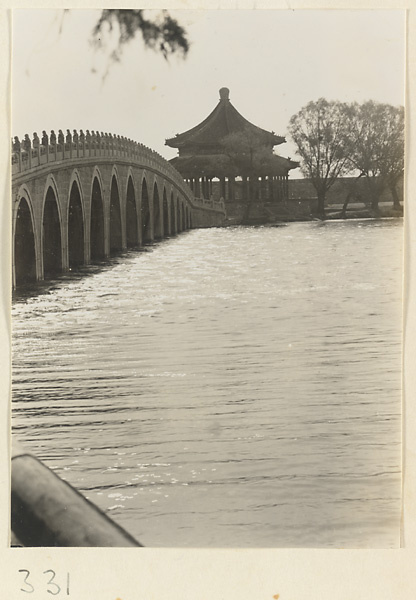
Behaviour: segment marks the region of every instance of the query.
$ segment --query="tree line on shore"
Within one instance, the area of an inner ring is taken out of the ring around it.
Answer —
[[[289,125],[289,132],[297,147],[302,173],[311,180],[317,194],[319,214],[324,215],[326,195],[337,179],[341,177],[350,176],[344,208],[344,212],[349,201],[357,196],[357,183],[361,178],[373,212],[378,212],[380,197],[385,189],[389,189],[392,195],[395,209],[401,209],[397,187],[404,170],[404,133],[405,127],[404,108],[369,100],[361,104],[330,101],[322,98],[317,101],[310,102],[291,118]]]

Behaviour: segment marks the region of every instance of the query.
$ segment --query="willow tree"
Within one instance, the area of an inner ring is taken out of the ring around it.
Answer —
[[[386,188],[390,189],[393,198],[394,208],[401,209],[400,201],[397,189],[397,185],[403,173],[404,167],[404,108],[373,101],[368,101],[360,105],[356,104],[352,105],[353,117],[350,121],[350,134],[354,140],[349,156],[349,160],[352,166],[362,177],[366,187],[366,191],[371,202],[371,206],[374,211],[378,211],[380,197]]]
[[[310,179],[317,193],[318,205],[318,214],[324,217],[326,194],[338,177],[345,175],[350,171],[351,165],[348,159],[351,147],[351,139],[349,127],[351,116],[351,105],[337,101],[329,101],[322,98],[317,101],[311,101],[296,114],[292,116],[289,125],[289,132],[297,147],[297,154],[300,158],[300,167],[303,174]]]
[[[394,208],[401,211],[400,199],[397,186],[404,173],[405,145],[405,114],[404,107],[390,107],[394,110],[390,112],[389,127],[389,151],[384,157],[382,161],[381,171],[390,190],[392,195]]]
[[[141,35],[144,45],[161,53],[166,60],[170,55],[177,53],[185,56],[189,49],[189,43],[184,28],[166,10],[158,11],[148,11],[141,9],[103,9],[92,33],[92,43],[99,48],[105,47],[108,35],[116,29],[117,41],[117,46],[110,56],[112,60],[119,62],[124,46],[138,35]]]

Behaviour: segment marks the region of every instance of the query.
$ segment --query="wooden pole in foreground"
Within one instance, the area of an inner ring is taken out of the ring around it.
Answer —
[[[21,544],[27,547],[141,547],[141,544],[71,486],[60,478],[35,457],[19,447],[15,447],[12,458],[11,479],[11,528],[14,535]]]

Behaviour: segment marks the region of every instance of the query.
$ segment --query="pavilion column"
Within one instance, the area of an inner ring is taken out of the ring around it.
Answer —
[[[257,200],[261,200],[261,178],[257,177],[253,177],[253,183],[252,188],[253,196],[252,200],[257,201]]]
[[[230,176],[229,178],[228,176],[228,199],[232,201],[236,200],[235,199],[235,181],[234,177]]]
[[[282,201],[283,199],[282,181],[282,176],[279,176],[278,179],[278,193],[279,201]]]
[[[270,201],[273,202],[274,198],[273,181],[273,176],[269,176],[268,179],[267,184],[268,182],[268,196]]]
[[[248,184],[247,177],[243,176],[242,177],[242,200],[247,200],[248,198]]]
[[[195,179],[194,182],[195,187],[194,192],[195,197],[199,198],[200,196],[200,183],[199,178],[197,179]]]
[[[254,199],[252,197],[251,199],[251,194],[255,193],[255,191],[254,178],[249,177],[247,178],[246,191],[246,198],[250,200],[250,201]]]
[[[226,199],[226,193],[225,178],[221,177],[223,178],[220,178],[220,197],[223,197],[221,198]]]
[[[271,183],[272,191],[272,197],[274,202],[277,201],[276,183],[276,176],[273,176],[272,179]]]
[[[246,199],[249,200],[253,200],[253,198],[251,198],[251,194],[254,193],[255,195],[255,191],[254,178],[248,177],[247,176],[246,183]]]
[[[261,193],[262,200],[266,201],[268,199],[267,188],[267,184],[266,177],[263,177],[262,176],[260,185]]]
[[[284,180],[284,197],[285,203],[288,199],[288,174],[286,174]]]
[[[255,191],[254,188],[254,179],[249,177],[247,177],[246,182],[246,200],[251,199],[250,194],[251,194]]]

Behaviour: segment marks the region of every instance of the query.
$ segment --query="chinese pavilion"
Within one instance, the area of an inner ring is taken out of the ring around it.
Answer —
[[[165,141],[166,145],[178,149],[179,155],[170,161],[190,186],[196,197],[211,198],[214,189],[219,187],[219,194],[226,202],[249,199],[249,195],[255,193],[255,200],[278,202],[288,199],[288,170],[298,167],[298,163],[274,154],[273,150],[274,146],[284,143],[285,138],[263,129],[249,122],[234,108],[229,99],[229,88],[221,88],[219,103],[206,119],[191,129]]]

